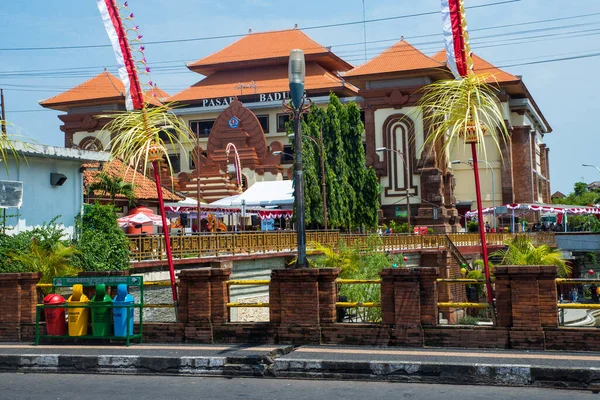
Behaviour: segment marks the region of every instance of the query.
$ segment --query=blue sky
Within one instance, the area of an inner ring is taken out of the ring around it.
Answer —
[[[582,167],[582,163],[600,165],[595,117],[598,113],[597,86],[593,79],[600,66],[600,57],[588,57],[565,61],[514,66],[510,65],[595,54],[599,52],[598,37],[600,33],[600,2],[593,0],[521,0],[511,3],[467,10],[467,14],[473,49],[478,55],[516,75],[520,74],[554,131],[544,138],[550,149],[552,191],[571,192],[574,182],[600,180],[600,173],[594,169]],[[107,68],[114,72],[115,61],[110,47],[22,51],[9,50],[17,48],[91,45],[105,45],[109,43],[94,0],[63,0],[59,2],[31,0],[3,2],[0,11],[0,87],[4,88],[8,120],[25,136],[46,144],[63,145],[63,137],[57,112],[43,110],[38,102],[77,85]],[[292,28],[296,23],[301,28],[362,20],[362,0],[304,0],[300,2],[283,0],[128,0],[145,41],[175,40],[247,33],[249,29],[260,31]],[[403,36],[413,45],[430,55],[442,48],[440,0],[365,0],[367,20],[419,13],[436,12],[429,15],[366,24],[368,58],[375,56]],[[194,61],[222,48],[236,39],[231,38],[147,45],[146,55],[152,70],[152,80],[172,95],[197,81],[202,77],[185,69],[185,62]],[[305,30],[311,37],[356,66],[364,62],[363,25],[347,26]],[[466,0],[467,7],[502,1]],[[532,22],[580,15],[590,16],[543,23]],[[517,23],[523,26],[491,29],[486,28]]]

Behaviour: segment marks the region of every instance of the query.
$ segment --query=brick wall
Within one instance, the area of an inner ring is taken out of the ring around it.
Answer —
[[[497,327],[437,326],[438,269],[430,267],[385,269],[381,272],[382,282],[382,324],[335,323],[335,303],[337,299],[336,270],[300,269],[273,271],[271,288],[271,323],[228,323],[228,290],[226,282],[232,271],[219,265],[208,268],[182,271],[180,275],[180,323],[144,323],[144,340],[148,342],[261,343],[310,343],[389,346],[420,346],[570,350],[600,351],[600,331],[592,328],[561,328],[557,323],[556,284],[556,268],[551,266],[499,266],[494,269],[497,319]],[[32,274],[0,274],[0,303],[15,306],[0,308],[0,341],[32,340],[34,335],[33,304],[37,301],[33,294],[37,276]]]
[[[532,138],[530,126],[513,127],[511,152],[512,152],[513,187],[514,195],[514,202],[519,203],[530,203],[534,202],[533,174],[534,161],[532,158]]]

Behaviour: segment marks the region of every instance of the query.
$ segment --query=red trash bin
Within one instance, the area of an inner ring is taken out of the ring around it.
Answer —
[[[65,308],[45,308],[44,311],[46,323],[46,330],[48,335],[57,336],[62,336],[66,335],[66,321]],[[65,303],[65,299],[59,294],[49,294],[44,298],[43,303],[45,305],[59,305]]]

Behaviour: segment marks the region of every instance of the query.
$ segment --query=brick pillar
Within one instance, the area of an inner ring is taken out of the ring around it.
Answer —
[[[539,266],[540,272],[538,276],[539,297],[540,309],[540,318],[542,327],[558,327],[557,288],[555,280],[557,276],[557,270],[556,266]]]
[[[229,322],[229,310],[226,305],[229,301],[229,289],[226,283],[230,278],[232,270],[228,268],[227,269],[217,268],[211,268],[211,280],[210,287],[211,291],[210,295],[211,307],[211,322],[214,324],[221,324]]]
[[[439,272],[437,268],[426,267],[418,268],[419,280],[420,301],[421,319],[421,325],[426,325],[433,326],[437,325],[438,307],[437,308],[438,297],[437,284],[436,279],[438,278]]]
[[[20,301],[21,301],[20,320],[21,323],[35,323],[36,313],[36,304],[38,303],[37,284],[41,277],[41,273],[38,272],[34,273],[20,273],[19,282],[21,294]]]
[[[393,329],[391,343],[393,345],[420,346],[424,345],[424,337],[421,322],[421,306],[419,276],[418,268],[387,268],[382,270],[380,274],[382,278],[382,324],[393,325]]]
[[[19,282],[20,273],[9,273],[0,275],[0,341],[20,341],[21,299],[21,290]]]
[[[206,343],[212,343],[211,304],[211,269],[182,270],[179,275],[181,291],[183,296],[179,299],[181,307],[180,308],[180,322],[184,323],[184,332],[186,341],[192,341]]]
[[[271,314],[271,322],[278,324],[278,332],[279,342],[297,344],[320,343],[320,336],[319,319],[320,315],[319,304],[319,269],[302,268],[300,269],[289,269],[273,270],[271,274],[270,296]]]
[[[507,266],[495,266],[493,272],[495,279],[494,290],[495,294],[496,318],[496,326],[504,328],[510,328],[512,325],[512,301],[510,277]]]
[[[501,292],[496,292],[499,316],[498,321],[498,326],[506,326],[507,322],[504,314],[507,308],[506,300],[500,301],[501,296],[507,296],[506,286],[507,280],[510,287],[511,310],[510,339],[511,347],[517,349],[545,349],[544,333],[542,327],[542,314],[545,322],[547,323],[553,309],[548,304],[549,298],[553,296],[554,308],[556,308],[556,288],[552,293],[541,295],[539,283],[540,275],[545,282],[542,289],[547,289],[548,281],[552,275],[552,268],[536,266],[501,266],[496,268],[496,289],[503,288]],[[553,326],[557,326],[556,320]]]
[[[335,281],[339,275],[340,269],[319,269],[318,281],[319,303],[319,320],[321,324],[334,323],[337,321],[337,312],[335,304],[337,300],[337,285]]]

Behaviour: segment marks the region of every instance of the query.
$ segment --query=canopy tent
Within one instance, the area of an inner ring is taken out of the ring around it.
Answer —
[[[257,182],[251,186],[236,199],[231,202],[231,206],[240,206],[244,204],[248,207],[268,207],[277,206],[281,208],[291,208],[294,202],[294,196],[293,181],[289,180],[279,181]]]
[[[125,216],[117,219],[118,224],[120,227],[137,226],[137,225],[150,224],[162,227],[162,220],[160,215],[151,214],[147,214],[142,212],[137,213],[132,215]],[[167,225],[170,225],[170,222],[167,218]]]
[[[495,214],[496,216],[507,215],[511,216],[512,231],[515,232],[515,216],[519,216],[531,212],[552,213],[560,215],[559,223],[563,223],[562,219],[564,218],[564,230],[567,231],[567,215],[581,215],[585,214],[590,215],[600,215],[600,208],[596,207],[571,205],[553,204],[526,204],[514,203],[493,207],[489,207],[482,210],[482,214]],[[472,218],[477,216],[477,210],[471,210],[465,214],[465,218]]]
[[[241,195],[232,195],[234,196],[229,196],[216,201],[211,203],[212,206],[232,206],[233,201],[237,199]]]
[[[571,205],[550,204],[507,204],[499,206],[486,208],[482,210],[483,214],[493,214],[495,209],[497,215],[508,214],[512,214],[514,210],[516,214],[531,211],[550,212],[560,214],[576,214],[574,215],[587,214],[600,215],[600,208],[596,207],[591,207]],[[465,216],[469,218],[473,217],[477,215],[477,210],[473,210],[466,213]]]

